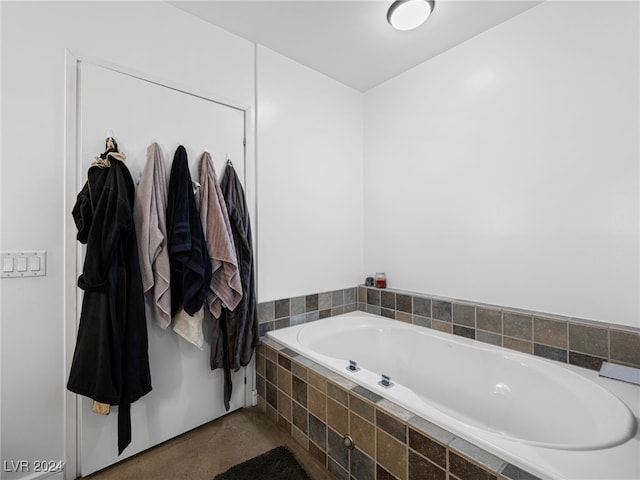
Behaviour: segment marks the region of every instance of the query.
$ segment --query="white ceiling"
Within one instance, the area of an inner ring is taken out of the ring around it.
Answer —
[[[417,65],[542,2],[542,0],[436,0],[435,9],[427,22],[414,31],[402,32],[394,30],[386,21],[386,12],[393,0],[333,0],[315,1],[305,0],[271,1],[267,0],[253,1],[238,0],[228,1],[184,1],[169,2],[175,6],[237,35],[265,46],[359,91],[365,91]]]

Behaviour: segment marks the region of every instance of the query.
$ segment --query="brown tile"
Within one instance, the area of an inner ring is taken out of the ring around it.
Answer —
[[[292,402],[292,423],[300,430],[304,433],[308,435],[308,414],[307,410],[296,402]]]
[[[454,324],[463,325],[469,327],[476,328],[475,307],[471,305],[453,303],[452,320]]]
[[[412,313],[412,297],[409,295],[399,294],[399,292],[396,296],[396,310],[407,313]]]
[[[584,353],[605,358],[609,357],[608,340],[608,330],[603,328],[593,327],[591,326],[569,323],[569,350]]]
[[[477,329],[483,330],[495,333],[502,333],[502,312],[499,310],[477,307],[476,310],[476,325]]]
[[[321,449],[312,442],[309,442],[309,453],[320,463],[325,466],[326,466],[327,460],[326,452]]]
[[[510,349],[529,354],[533,353],[533,346],[532,342],[514,338],[506,337],[506,335],[503,339],[503,346]]]
[[[381,307],[393,310],[397,309],[396,308],[396,295],[394,292],[383,290],[381,293]]]
[[[258,396],[257,403],[257,408],[264,414],[266,414],[266,401],[264,397],[262,396]]]
[[[292,398],[303,406],[307,407],[308,403],[307,388],[307,383],[295,376],[292,376]]]
[[[266,346],[265,351],[265,357],[273,362],[277,362],[277,351],[272,348]]]
[[[352,394],[349,394],[349,407],[352,411],[356,413],[365,419],[373,423],[375,418],[374,407],[369,403],[359,398]]]
[[[531,316],[512,312],[503,312],[503,335],[524,340],[532,340],[533,323]]]
[[[305,299],[306,312],[318,311],[318,294],[313,294],[311,295],[307,295]]]
[[[283,391],[288,395],[291,395],[292,391],[292,379],[291,372],[281,367],[278,367],[278,388]]]
[[[471,339],[475,339],[476,334],[476,330],[473,328],[463,326],[454,324],[452,334],[456,335]]]
[[[376,426],[380,428],[400,441],[406,444],[406,431],[407,429],[406,424],[378,409],[376,409]]]
[[[311,370],[308,370],[308,383],[312,386],[321,391],[326,393],[326,378]]]
[[[265,377],[267,381],[274,384],[275,386],[277,383],[277,368],[276,363],[273,362],[269,360],[266,360],[265,365]]]
[[[292,426],[291,436],[293,437],[295,441],[299,444],[306,450],[308,450],[308,438],[307,434],[303,432],[295,426]]]
[[[610,357],[612,360],[629,364],[640,367],[640,334],[618,330],[611,329],[609,333],[610,337]]]
[[[279,415],[278,418],[278,426],[282,429],[289,434],[291,434],[292,424],[281,415]]]
[[[394,319],[395,321],[395,310],[390,309],[382,307],[380,312],[381,316],[391,319]]]
[[[349,416],[347,408],[328,397],[327,402],[327,423],[337,432],[343,435],[349,432]]]
[[[607,359],[592,356],[575,352],[569,352],[569,356],[568,358],[570,364],[589,369],[599,371],[603,363]]]
[[[410,450],[409,453],[409,465],[408,480],[446,480],[446,472],[442,469]]]
[[[256,373],[260,375],[265,376],[265,371],[266,365],[265,367],[266,360],[264,356],[264,355],[259,354],[257,355],[256,356]]]
[[[330,457],[328,457],[327,462],[328,463],[327,467],[328,471],[332,473],[337,480],[349,480],[349,473],[334,460]]]
[[[357,448],[351,451],[350,460],[350,467],[351,475],[354,480],[371,480],[375,478],[375,461]]]
[[[380,291],[373,288],[368,288],[367,291],[367,296],[366,301],[367,305],[380,306],[381,300]]]
[[[279,365],[287,370],[291,371],[291,359],[286,357],[285,355],[279,354],[278,355],[278,363]],[[284,353],[291,353],[295,354],[295,352],[284,349],[288,351]]]
[[[329,457],[333,459],[341,466],[347,470],[349,467],[349,449],[344,445],[343,436],[331,428],[328,428],[327,441],[327,453]]]
[[[266,385],[266,400],[268,404],[277,409],[277,387],[269,382],[267,382]]]
[[[441,467],[446,469],[446,448],[442,445],[414,430],[415,429],[409,428],[409,445],[411,448]]]
[[[412,314],[398,311],[396,311],[396,320],[402,321],[406,323],[412,323],[413,321],[413,316]]]
[[[432,319],[431,324],[431,328],[435,330],[447,333],[452,333],[453,329],[452,328],[452,324],[448,322],[434,319]]]
[[[307,368],[304,366],[300,364],[293,360],[292,365],[292,374],[305,381],[306,381],[308,377]]]
[[[534,317],[534,342],[547,345],[566,349],[568,344],[567,341],[567,335],[568,327],[566,322],[558,321],[549,319]]]
[[[400,442],[380,429],[376,427],[376,461],[399,479],[406,480],[407,460],[407,445]]]
[[[262,375],[256,374],[256,388],[258,396],[260,396],[264,398],[266,393],[266,381]]]
[[[277,319],[290,316],[290,302],[288,298],[284,299],[278,300],[275,301],[275,318]]]
[[[449,452],[449,471],[461,480],[495,480],[496,476],[486,471],[474,464],[450,451]]]
[[[333,383],[330,380],[327,384],[327,392],[328,396],[345,406],[348,406],[348,392],[342,388]]]
[[[326,443],[327,427],[325,423],[310,413],[308,417],[309,433],[309,438],[324,451],[326,451]]]
[[[386,470],[380,465],[376,463],[376,480],[397,480],[397,478]]]
[[[357,299],[358,303],[366,303],[367,299],[367,290],[364,286],[359,286],[357,290]]]
[[[258,312],[258,319],[259,323],[261,323],[274,320],[274,304],[273,300],[268,302],[264,302],[258,303],[257,308]]]
[[[279,414],[283,417],[290,423],[292,419],[292,409],[291,398],[287,395],[285,395],[282,391],[278,391],[278,402],[277,406]]]
[[[350,414],[350,433],[355,443],[356,447],[360,449],[371,457],[375,457],[375,428],[372,423],[368,422],[352,412]]]
[[[317,416],[320,420],[326,421],[326,396],[325,394],[310,386],[309,385],[308,392],[308,408],[310,412]]]

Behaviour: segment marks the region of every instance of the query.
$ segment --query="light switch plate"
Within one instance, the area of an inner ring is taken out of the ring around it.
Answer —
[[[38,251],[31,250],[27,251],[1,252],[3,269],[2,274],[2,278],[17,278],[41,276],[46,275],[46,251]]]

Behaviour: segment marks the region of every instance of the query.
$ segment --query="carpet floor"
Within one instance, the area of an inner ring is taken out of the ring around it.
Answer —
[[[109,467],[83,478],[89,480],[123,480],[128,479],[147,480],[211,480],[218,474],[226,471],[231,467],[268,451],[280,445],[286,445],[312,480],[336,480],[313,457],[290,436],[280,429],[256,408],[245,408],[227,415]]]

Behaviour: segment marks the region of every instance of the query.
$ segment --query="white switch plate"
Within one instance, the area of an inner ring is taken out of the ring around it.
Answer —
[[[3,269],[2,274],[2,278],[14,278],[27,277],[42,276],[46,275],[46,251],[35,251],[31,250],[29,251],[1,252]]]

